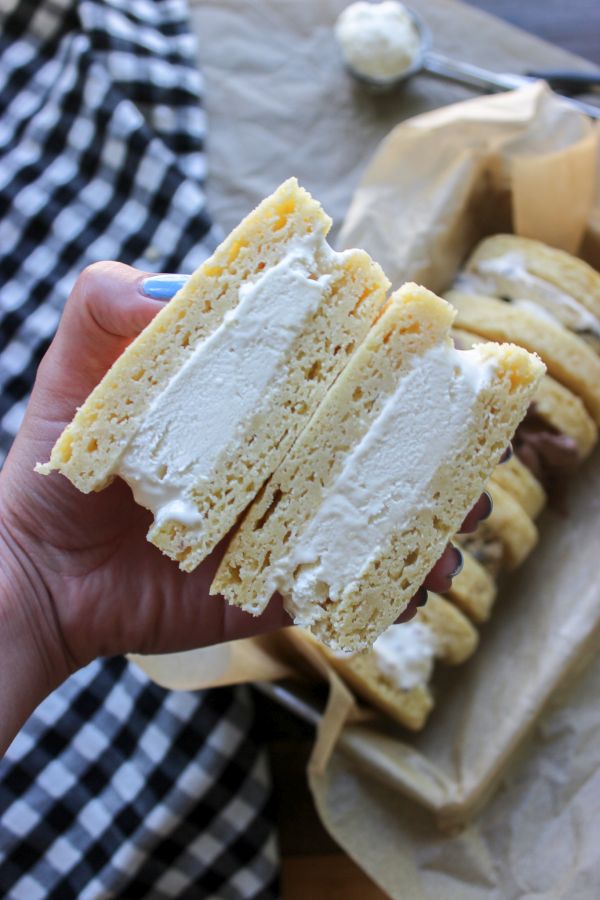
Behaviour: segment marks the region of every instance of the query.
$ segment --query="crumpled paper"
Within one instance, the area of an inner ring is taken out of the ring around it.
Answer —
[[[394,287],[411,279],[440,292],[447,288],[472,246],[484,235],[507,231],[534,238],[576,254],[585,234],[588,239],[587,254],[593,254],[592,240],[600,237],[594,230],[598,163],[598,129],[585,117],[571,110],[541,82],[516,92],[479,98],[419,116],[396,127],[380,145],[353,197],[339,240],[342,247],[362,246],[382,265]]]

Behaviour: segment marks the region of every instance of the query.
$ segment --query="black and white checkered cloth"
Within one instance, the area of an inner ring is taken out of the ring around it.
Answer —
[[[13,0],[13,12],[0,18],[0,353],[0,451],[4,456],[20,424],[37,365],[55,331],[65,300],[77,275],[86,264],[103,259],[116,259],[150,271],[190,271],[198,265],[217,242],[206,212],[202,182],[205,167],[203,115],[199,104],[200,76],[194,61],[194,42],[187,25],[185,0]]]
[[[38,364],[54,332],[66,299],[79,271],[94,260],[114,258],[151,271],[191,271],[206,257],[219,238],[207,215],[202,185],[205,165],[200,85],[184,0],[1,0],[0,11],[0,465],[19,426]],[[73,677],[42,704],[14,742],[0,766],[0,897],[15,900],[86,898],[268,898],[277,896],[277,858],[265,756],[254,734],[249,696],[243,689],[173,694],[151,683],[136,667],[120,659],[97,661]]]
[[[167,692],[150,682],[140,670],[121,659],[94,662],[43,702],[14,742],[0,771],[0,896],[17,900],[97,900],[101,898],[221,898],[234,900],[276,897],[277,855],[269,801],[269,781],[264,755],[253,735],[251,702],[244,690],[223,689],[206,692]]]

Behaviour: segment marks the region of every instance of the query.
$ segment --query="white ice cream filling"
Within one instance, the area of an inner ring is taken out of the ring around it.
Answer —
[[[274,563],[269,575],[268,591],[280,590],[286,599],[286,606],[296,623],[308,627],[325,614],[320,602],[328,599],[338,600],[358,582],[372,560],[380,554],[391,534],[409,528],[419,510],[434,503],[428,486],[441,465],[452,459],[465,440],[465,436],[479,392],[490,384],[495,365],[482,357],[481,347],[463,352],[445,344],[435,346],[414,359],[362,438],[346,456],[340,471],[326,491],[321,504],[298,537],[289,555]]]
[[[514,305],[546,319],[554,324],[558,323],[576,332],[588,332],[600,340],[600,319],[591,312],[578,300],[552,283],[531,273],[527,268],[526,259],[517,251],[511,251],[497,257],[479,261],[472,277],[469,272],[459,278],[458,287],[461,282],[469,287],[469,279],[472,287],[483,292],[496,291],[496,284],[488,278],[495,275],[503,279],[503,287],[511,293],[511,301]],[[532,293],[528,295],[528,287]]]
[[[221,455],[232,446],[246,425],[254,419],[260,425],[272,385],[285,376],[286,362],[290,349],[330,290],[332,267],[344,257],[332,250],[319,232],[292,239],[282,260],[240,287],[238,305],[227,313],[215,331],[193,349],[185,361],[147,408],[134,435],[124,450],[116,473],[129,484],[138,503],[152,511],[158,528],[167,521],[175,521],[202,531],[203,518],[191,496],[193,486],[210,481]],[[330,272],[315,278],[318,259]]]
[[[353,3],[342,12],[336,23],[335,32],[347,64],[357,73],[377,80],[392,80],[409,68],[420,51],[421,39],[413,21],[405,6],[395,0],[385,0],[379,3],[361,2]]]
[[[432,629],[424,622],[413,620],[406,623],[392,625],[377,638],[372,649],[377,666],[400,690],[407,691],[426,686],[432,675],[436,651],[436,638]]]

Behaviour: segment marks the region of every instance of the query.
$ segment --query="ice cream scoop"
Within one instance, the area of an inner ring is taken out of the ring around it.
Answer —
[[[472,64],[451,59],[433,50],[430,30],[422,19],[411,9],[396,0],[385,0],[376,4],[360,0],[344,9],[336,22],[335,31],[346,66],[353,77],[373,91],[380,92],[392,90],[418,73],[424,72],[488,92],[512,90],[541,79],[560,92],[578,93],[600,84],[600,72],[534,72],[527,74],[497,73]],[[592,118],[600,118],[600,107],[565,96],[565,102]]]

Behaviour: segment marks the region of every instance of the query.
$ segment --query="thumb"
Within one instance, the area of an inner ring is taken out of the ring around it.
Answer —
[[[115,262],[102,262],[93,265],[84,270],[77,280],[65,307],[57,333],[40,366],[31,404],[42,404],[47,413],[51,407],[53,418],[70,418],[130,342],[144,329],[163,306],[162,302],[142,296],[141,286],[146,274],[134,268]]]

